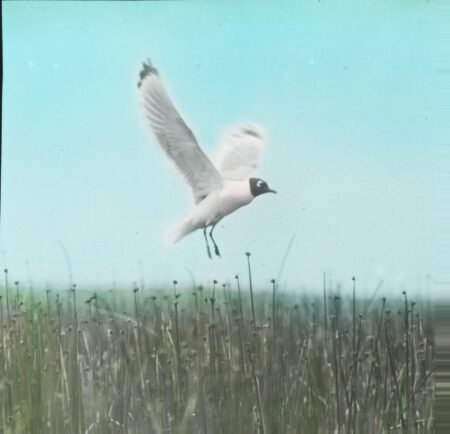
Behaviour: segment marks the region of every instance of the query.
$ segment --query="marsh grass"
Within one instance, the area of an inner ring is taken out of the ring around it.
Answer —
[[[153,291],[135,287],[132,291],[109,290],[93,293],[79,290],[35,292],[33,298],[19,299],[10,305],[7,280],[0,301],[0,433],[222,433],[265,434],[288,433],[432,433],[432,400],[433,334],[429,305],[409,301],[405,293],[394,300],[357,298],[357,289],[347,298],[324,286],[323,295],[294,294],[282,293],[273,279],[265,291],[246,292],[235,275],[235,287],[228,285],[192,288],[179,288],[174,280],[173,291]]]

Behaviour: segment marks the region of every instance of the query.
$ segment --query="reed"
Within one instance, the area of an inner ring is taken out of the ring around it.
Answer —
[[[4,433],[144,433],[254,433],[403,432],[432,433],[432,420],[433,320],[428,303],[409,301],[404,293],[390,300],[383,298],[358,314],[358,306],[366,306],[372,301],[358,297],[356,286],[348,297],[337,288],[324,286],[323,294],[284,293],[273,279],[267,289],[241,293],[238,276],[234,290],[225,283],[214,282],[210,289],[198,287],[193,290],[178,283],[169,291],[147,288],[146,293],[116,289],[94,293],[73,286],[68,290],[34,291],[32,300],[28,295],[20,301],[19,311],[7,319],[6,286],[0,289],[0,427]],[[224,290],[217,293],[217,284]]]

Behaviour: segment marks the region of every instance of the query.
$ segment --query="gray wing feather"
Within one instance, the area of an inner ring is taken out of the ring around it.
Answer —
[[[143,65],[138,86],[144,115],[161,148],[167,156],[176,166],[190,186],[196,203],[200,201],[212,191],[220,188],[223,184],[223,178],[211,161],[200,148],[194,135],[176,110],[165,89],[156,69],[148,62]]]

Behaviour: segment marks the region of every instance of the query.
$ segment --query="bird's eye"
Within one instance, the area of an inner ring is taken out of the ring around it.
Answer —
[[[257,181],[256,186],[259,188],[263,186],[264,182],[262,180],[258,180],[260,181]]]

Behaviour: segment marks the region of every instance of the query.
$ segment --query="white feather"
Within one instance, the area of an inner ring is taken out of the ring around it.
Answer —
[[[265,133],[262,128],[254,124],[242,124],[235,127],[225,134],[219,144],[218,154],[216,160],[216,166],[223,177],[230,180],[242,180],[250,177],[258,171],[263,153],[265,148]]]
[[[174,106],[157,71],[150,63],[146,63],[141,72],[138,87],[145,118],[158,143],[168,159],[175,165],[191,188],[195,203],[199,202],[211,192],[222,187],[223,180],[220,174],[198,144],[195,136],[183,120]]]
[[[187,219],[174,227],[167,233],[166,233],[164,238],[168,244],[175,244],[195,229],[197,228],[193,227],[191,219]]]

